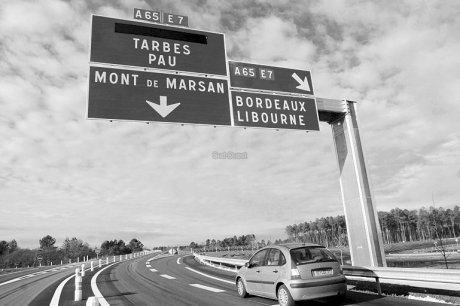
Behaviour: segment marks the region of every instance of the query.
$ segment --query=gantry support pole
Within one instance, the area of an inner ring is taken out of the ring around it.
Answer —
[[[360,266],[381,267],[386,266],[382,237],[380,227],[367,172],[361,141],[358,124],[356,103],[349,101],[340,101],[336,100],[339,103],[333,103],[334,100],[320,99],[318,99],[318,110],[320,113],[320,118],[327,119],[332,128],[333,135],[340,175],[340,186],[345,214],[352,265]],[[337,110],[329,111],[323,107],[328,104],[344,107],[342,112],[337,112]]]

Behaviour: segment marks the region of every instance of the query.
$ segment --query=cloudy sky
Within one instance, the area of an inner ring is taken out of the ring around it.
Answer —
[[[290,68],[311,70],[316,97],[357,100],[362,138],[377,210],[388,210],[395,207],[411,209],[432,205],[433,194],[436,206],[451,207],[460,204],[460,0],[368,1],[265,1],[193,0],[143,1],[137,0],[107,1],[14,0],[0,3],[0,206],[0,240],[16,239],[20,247],[37,247],[39,239],[48,234],[56,237],[59,246],[66,237],[77,237],[95,246],[105,240],[138,238],[147,246],[183,244],[252,233],[259,239],[285,238],[284,227],[290,224],[343,214],[338,177],[338,170],[330,126],[324,122],[320,124],[321,132],[284,131],[203,126],[86,120],[91,14],[128,19],[133,18],[133,8],[159,10],[189,16],[189,27],[225,34],[228,58]],[[212,152],[247,152],[247,160],[212,159]]]

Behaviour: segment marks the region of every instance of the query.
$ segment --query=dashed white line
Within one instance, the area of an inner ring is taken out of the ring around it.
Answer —
[[[166,274],[163,274],[159,276],[166,278],[167,279],[176,279],[176,278]]]
[[[191,286],[202,289],[213,292],[218,293],[225,292],[225,290],[215,288],[202,285],[198,284],[190,284],[190,286]]]
[[[146,267],[151,268],[151,265],[149,264],[147,264]]]
[[[153,269],[150,269],[151,272],[158,272],[158,270],[151,268]]]
[[[191,271],[206,277],[217,280],[223,282],[231,284],[235,284],[233,283],[235,282],[227,280],[211,276],[206,274],[193,269],[188,267],[184,267],[187,269]]]

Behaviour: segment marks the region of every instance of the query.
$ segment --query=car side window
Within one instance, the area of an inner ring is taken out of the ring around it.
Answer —
[[[262,250],[255,254],[251,259],[249,263],[250,265],[250,267],[257,267],[265,265],[265,258],[268,250]]]
[[[280,266],[285,264],[286,262],[285,258],[281,251],[277,249],[270,249],[270,252],[268,256],[267,263],[268,266]]]

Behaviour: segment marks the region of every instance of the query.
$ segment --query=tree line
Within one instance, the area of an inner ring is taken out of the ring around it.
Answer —
[[[49,234],[39,240],[39,247],[34,249],[20,248],[15,240],[8,242],[4,240],[0,241],[0,268],[9,268],[35,266],[40,264],[45,265],[65,263],[74,262],[85,257],[94,258],[101,256],[123,255],[141,251],[144,249],[144,245],[138,239],[134,238],[127,244],[122,240],[107,240],[102,243],[100,247],[90,247],[89,244],[75,237],[71,238],[66,238],[60,247],[56,246],[56,239]]]
[[[238,237],[236,235],[232,237],[225,238],[222,240],[211,239],[207,239],[205,243],[200,244],[193,242],[190,243],[190,248],[195,249],[201,249],[205,248],[210,249],[222,248],[235,247],[257,247],[258,243],[254,234],[248,234],[246,235],[242,235]]]
[[[435,240],[447,238],[454,238],[460,236],[460,210],[458,205],[451,209],[445,209],[441,207],[431,207],[427,208],[423,207],[417,210],[411,210],[395,208],[388,212],[382,211],[378,211],[378,217],[381,229],[383,242],[387,244],[412,241]],[[285,231],[290,242],[310,242],[319,244],[329,247],[335,247],[348,246],[347,228],[344,214],[333,217],[333,216],[318,218],[315,221],[303,222],[286,226]]]

